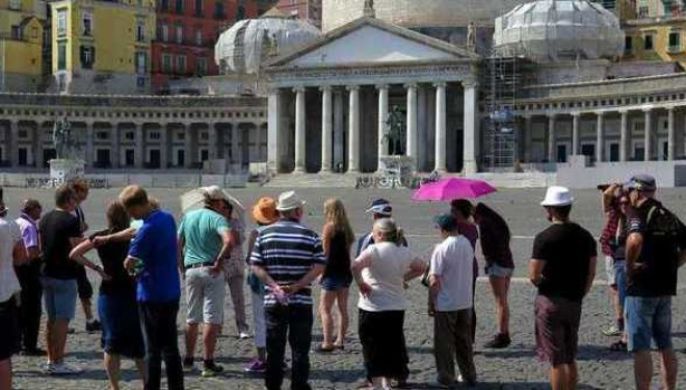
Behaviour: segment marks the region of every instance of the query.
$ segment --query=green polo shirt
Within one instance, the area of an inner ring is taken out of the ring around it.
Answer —
[[[189,266],[200,263],[211,262],[215,261],[222,247],[222,240],[221,236],[225,231],[229,230],[229,225],[227,219],[219,213],[209,209],[204,208],[189,212],[183,217],[178,230],[179,237],[183,239],[185,244],[184,249],[184,265]]]

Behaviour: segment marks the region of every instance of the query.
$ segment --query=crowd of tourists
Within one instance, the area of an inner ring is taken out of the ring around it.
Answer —
[[[146,390],[160,389],[163,362],[169,390],[184,389],[184,373],[198,369],[202,377],[214,377],[224,370],[215,359],[216,344],[224,323],[226,286],[233,301],[237,334],[242,339],[254,337],[255,357],[244,370],[263,374],[267,390],[280,389],[289,369],[292,390],[308,390],[314,319],[313,284],[320,286],[319,313],[323,338],[314,351],[324,354],[346,350],[350,314],[348,310],[349,289],[353,283],[358,287],[357,328],[366,375],[360,387],[377,389],[410,388],[409,358],[404,331],[408,288],[425,288],[408,284],[418,278],[426,288],[428,314],[433,320],[435,362],[438,387],[475,386],[478,378],[473,349],[476,328],[475,285],[479,271],[476,253],[480,247],[495,303],[497,330],[485,348],[507,348],[510,344],[508,292],[515,265],[510,247],[511,232],[505,219],[486,204],[457,199],[450,203],[450,209],[434,218],[438,243],[428,259],[418,258],[393,216],[393,205],[383,198],[372,201],[367,211],[372,220],[371,231],[356,239],[341,199],[331,198],[323,206],[325,221],[321,235],[302,224],[307,206],[295,191],[283,192],[277,199],[262,197],[249,210],[256,228],[248,231],[239,202],[217,186],[202,187],[200,207],[185,211],[179,222],[139,185],[127,186],[105,210],[106,228],[91,232],[80,204],[88,197],[88,184],[79,180],[56,189],[54,209],[44,214],[40,202],[26,198],[15,221],[0,197],[0,389],[12,389],[11,355],[19,352],[28,356],[47,356],[43,369],[46,375],[77,375],[81,368],[65,362],[65,347],[78,300],[82,303],[88,332],[101,331],[105,366],[110,389],[119,390],[121,357],[134,359]],[[661,353],[663,389],[676,390],[677,362],[671,342],[671,297],[676,294],[677,270],[686,260],[686,229],[679,219],[657,200],[655,178],[639,174],[627,182],[601,187],[606,223],[600,238],[616,320],[604,333],[617,338],[610,349],[633,353],[636,389],[649,390],[652,376],[651,341]],[[576,389],[579,378],[576,360],[583,299],[591,289],[595,276],[597,251],[594,236],[570,219],[574,199],[567,187],[549,187],[541,204],[551,225],[535,237],[528,267],[529,280],[539,290],[534,302],[536,351],[539,358],[550,365],[550,385],[555,390]],[[186,302],[183,357],[178,346],[177,319],[183,284]],[[92,309],[93,290],[86,276],[86,267],[101,276],[96,317]],[[246,320],[243,290],[247,284],[252,308],[253,332]],[[37,347],[43,307],[47,316],[44,351]],[[195,357],[198,336],[203,344],[201,360]],[[287,343],[291,351],[290,368],[285,359]],[[99,263],[85,256],[95,250]]]

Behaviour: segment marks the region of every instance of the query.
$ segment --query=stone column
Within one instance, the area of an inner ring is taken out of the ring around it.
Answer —
[[[549,163],[557,163],[556,154],[556,146],[555,123],[555,114],[551,113],[548,116],[548,159]]]
[[[667,107],[668,117],[668,147],[667,160],[671,161],[675,160],[675,148],[676,142],[675,126],[674,107]]]
[[[652,157],[652,109],[648,108],[644,110],[644,161],[650,161]]]
[[[94,167],[95,160],[94,149],[94,123],[89,121],[85,123],[86,125],[86,145],[85,160],[86,166],[90,167]]]
[[[216,125],[214,122],[210,121],[208,124],[208,157],[209,161],[218,159],[218,150],[219,146]]]
[[[193,145],[193,129],[192,124],[188,123],[184,123],[184,129],[185,137],[184,135],[185,163],[185,168],[192,169],[195,159],[195,155]]]
[[[333,133],[333,122],[332,101],[333,99],[331,86],[325,86],[321,88],[322,94],[322,154],[321,173],[330,173],[332,169]]]
[[[143,123],[135,123],[135,141],[134,150],[135,168],[140,169],[144,168],[144,138]]]
[[[418,104],[417,125],[418,136],[417,143],[417,157],[416,168],[419,173],[426,170],[428,133],[427,122],[427,98],[428,88],[419,84],[418,89],[417,106]]]
[[[169,137],[168,124],[163,122],[160,128],[160,169],[167,169],[169,164],[169,153],[170,149],[169,142]]]
[[[479,151],[479,119],[478,106],[477,81],[475,80],[467,80],[463,81],[464,93],[464,107],[463,111],[464,119],[463,125],[464,131],[464,148],[463,153],[464,165],[463,169],[465,175],[470,175],[478,172],[478,166],[477,159]],[[442,105],[445,106],[445,92],[439,92],[437,89],[437,99],[439,95],[443,95],[443,101]],[[437,109],[437,114],[439,111],[438,99],[436,103]],[[445,109],[442,110],[445,116]]]
[[[18,167],[18,145],[19,121],[10,121],[9,143],[8,141],[7,144],[9,146],[8,155],[11,166],[15,168]]]
[[[628,161],[628,155],[629,141],[630,135],[628,127],[628,111],[624,110],[625,111],[620,111],[621,116],[620,135],[620,162],[624,162]]]
[[[436,100],[435,145],[435,165],[434,170],[440,173],[444,173],[447,171],[446,154],[446,140],[447,136],[446,125],[446,83],[434,83],[436,90]],[[465,159],[465,174],[475,173],[476,164],[474,160],[474,154],[471,155],[471,160],[473,164],[474,171],[467,173],[468,156],[467,147],[467,125],[469,113],[467,106],[467,87],[465,87]]]
[[[407,117],[406,119],[407,125],[406,155],[416,160],[417,156],[417,84],[406,84],[407,92]]]
[[[388,141],[386,138],[387,124],[386,124],[389,108],[389,86],[384,84],[377,86],[378,92],[378,158],[377,171],[382,167],[381,160],[380,162],[381,157],[388,154]]]
[[[34,134],[34,151],[35,149],[34,157],[34,161],[36,168],[43,168],[44,164],[43,155],[43,132],[44,130],[42,122],[37,122]]]
[[[242,153],[240,143],[240,129],[238,123],[232,123],[231,142],[231,153],[232,157],[230,163],[238,165],[242,167]]]
[[[580,113],[575,111],[572,115],[572,155],[575,156],[579,154],[580,138],[579,129]]]
[[[112,149],[111,164],[112,168],[119,168],[121,160],[120,143],[120,137],[119,124],[115,122],[111,124],[111,135]]]
[[[605,149],[604,142],[604,113],[601,111],[596,112],[597,120],[596,126],[597,130],[596,147],[596,162],[603,162],[604,150]]]
[[[356,174],[360,172],[359,161],[360,150],[359,149],[360,129],[359,106],[359,86],[348,86],[349,96],[349,109],[348,154],[348,173]]]
[[[334,171],[338,172],[338,164],[344,164],[345,160],[345,130],[344,125],[345,121],[344,112],[344,93],[341,88],[337,88],[334,92],[333,96],[334,108],[334,119],[333,152]]]
[[[273,173],[278,173],[281,166],[281,162],[280,143],[283,138],[281,124],[281,97],[279,89],[273,89],[269,91],[268,100],[268,122],[267,153],[267,170]]]
[[[305,94],[305,88],[299,87],[292,90],[296,93],[295,116],[295,168],[294,173],[305,173],[306,167],[306,119]]]
[[[532,158],[531,157],[532,143],[533,137],[532,139],[533,127],[533,116],[529,114],[524,116],[525,122],[524,158],[526,163],[531,163]]]

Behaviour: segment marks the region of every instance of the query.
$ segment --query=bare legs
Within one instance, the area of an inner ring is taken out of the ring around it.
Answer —
[[[563,364],[552,367],[550,371],[550,379],[552,390],[575,390],[577,385],[578,377],[578,372],[576,363],[575,362],[571,364]]]
[[[634,352],[634,371],[637,390],[650,390],[650,387],[653,374],[653,366],[651,352],[649,351]],[[661,350],[661,370],[663,382],[663,389],[668,390],[676,390],[676,380],[678,365],[677,359],[673,349]]]
[[[87,322],[91,322],[94,318],[92,308],[91,298],[82,298],[80,299],[85,318]]]
[[[216,340],[221,329],[221,325],[211,324],[204,324],[203,329],[204,360],[213,360],[216,346]],[[185,334],[186,354],[186,358],[194,358],[196,346],[197,341],[199,324],[195,323],[187,323]]]
[[[349,323],[348,308],[348,287],[334,291],[322,290],[319,308],[319,313],[321,318],[323,331],[323,339],[322,348],[340,347],[344,345]],[[333,338],[334,330],[334,322],[332,310],[335,303],[337,304],[338,312],[337,336],[335,342]]]
[[[49,363],[59,363],[63,361],[68,328],[69,321],[60,319],[56,320],[48,320],[46,330],[46,340],[48,359]]]
[[[510,277],[503,278],[501,277],[488,277],[495,297],[497,320],[500,334],[509,335],[509,311],[508,294],[510,283]]]
[[[12,374],[11,361],[9,358],[4,360],[0,361],[0,389],[12,389]]]
[[[110,390],[119,390],[120,366],[120,362],[121,360],[119,355],[104,353],[104,364],[110,383]],[[145,369],[143,359],[135,359],[135,363],[136,365],[142,380],[145,384]]]

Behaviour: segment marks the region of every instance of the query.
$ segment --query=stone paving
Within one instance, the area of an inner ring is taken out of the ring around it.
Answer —
[[[511,225],[514,238],[512,244],[517,267],[510,295],[511,300],[513,345],[506,350],[485,350],[481,346],[495,331],[493,299],[488,284],[483,280],[477,284],[477,300],[478,323],[476,364],[479,376],[479,389],[546,389],[546,367],[536,360],[533,350],[533,299],[536,291],[523,279],[531,249],[532,236],[548,224],[538,204],[544,190],[505,190],[484,200],[502,212]],[[607,347],[613,339],[601,335],[601,329],[610,323],[611,316],[602,267],[599,262],[598,282],[585,301],[580,336],[580,389],[630,389],[634,387],[630,356],[624,353],[610,352]],[[335,194],[344,200],[356,231],[359,235],[369,228],[369,221],[363,210],[371,199],[382,196],[394,202],[397,220],[405,229],[412,248],[421,256],[427,256],[436,240],[430,217],[447,207],[440,203],[412,203],[408,191],[300,190],[308,202],[308,214],[304,222],[319,230],[322,224],[322,203],[328,197]],[[82,375],[66,378],[54,378],[43,375],[40,370],[43,358],[14,357],[15,389],[106,389],[107,385],[98,335],[85,333],[81,307],[73,325],[78,331],[68,339],[68,361],[84,367]],[[426,289],[417,282],[413,282],[407,292],[412,303],[406,315],[406,332],[410,361],[412,388],[429,389],[435,380],[434,361],[432,354],[432,323],[426,313]],[[262,389],[262,379],[246,374],[242,370],[253,354],[252,340],[237,340],[232,311],[229,307],[224,332],[219,344],[218,361],[225,366],[226,372],[220,377],[205,379],[195,373],[187,374],[186,383],[188,389]],[[352,322],[350,335],[345,351],[327,355],[311,353],[313,389],[353,389],[363,376],[361,348],[356,336],[356,291],[352,291],[350,305]],[[679,375],[679,388],[686,388],[686,275],[682,269],[679,294],[674,303],[674,340],[682,370]],[[594,191],[576,192],[577,203],[572,217],[597,235],[602,225],[598,193]],[[116,197],[117,190],[97,190],[84,206],[91,229],[104,227],[103,211],[108,201]],[[665,203],[682,217],[686,217],[683,190],[666,190],[660,194]],[[164,207],[179,213],[178,198],[179,190],[156,190],[151,193],[160,199]],[[137,389],[142,387],[131,362],[124,362],[123,389]],[[235,195],[247,205],[263,194],[276,195],[274,190],[249,189],[236,191]],[[23,189],[5,189],[6,201],[12,213],[16,212],[20,199],[30,194]],[[46,210],[52,203],[51,191],[31,190],[30,195],[40,199]],[[318,320],[315,324],[313,350],[320,338],[320,326]],[[183,310],[178,323],[183,323]],[[180,346],[183,351],[183,342],[180,336]]]

